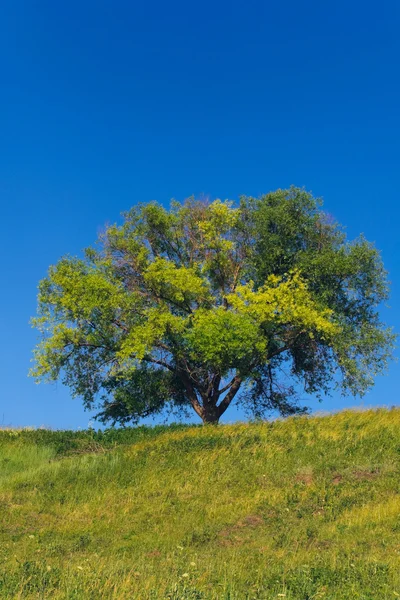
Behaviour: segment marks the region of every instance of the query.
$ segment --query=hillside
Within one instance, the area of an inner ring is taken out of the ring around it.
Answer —
[[[400,598],[400,409],[343,413],[322,417],[302,417],[268,423],[199,427],[175,426],[102,432],[0,431],[0,598],[103,599],[188,599],[379,600]]]

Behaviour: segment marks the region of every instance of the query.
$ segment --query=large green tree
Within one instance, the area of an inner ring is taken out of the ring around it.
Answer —
[[[388,294],[386,275],[378,251],[362,237],[349,244],[341,227],[320,210],[321,203],[304,190],[293,188],[270,193],[258,198],[242,197],[236,207],[232,202],[188,200],[181,204],[174,201],[168,211],[156,202],[137,206],[124,215],[124,223],[106,228],[96,249],[88,249],[84,259],[65,257],[52,267],[39,288],[39,316],[33,320],[44,336],[35,351],[36,363],[33,373],[38,380],[61,380],[89,407],[100,406],[99,420],[127,423],[169,408],[185,413],[190,406],[204,422],[217,422],[235,398],[259,416],[272,409],[285,415],[303,411],[300,401],[303,393],[320,396],[337,387],[344,393],[364,394],[373,383],[374,376],[384,371],[394,343],[394,334],[380,322],[378,307]]]

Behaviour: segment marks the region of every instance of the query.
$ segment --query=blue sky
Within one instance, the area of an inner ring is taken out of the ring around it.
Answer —
[[[400,5],[396,0],[331,2],[287,0],[283,2],[247,1],[157,2],[58,2],[6,0],[0,8],[0,190],[2,225],[0,241],[3,264],[0,300],[1,356],[0,425],[45,425],[59,428],[86,427],[90,418],[62,385],[38,386],[26,377],[37,336],[28,323],[36,308],[37,284],[50,266],[66,253],[75,254],[94,242],[104,223],[118,221],[120,213],[139,201],[181,199],[193,194],[235,199],[241,194],[256,195],[295,183],[324,198],[325,209],[346,225],[349,239],[362,232],[380,248],[392,282],[391,310],[383,309],[384,319],[400,331],[400,294],[399,203],[396,184],[399,175],[400,105],[399,63],[400,59]],[[378,378],[375,389],[362,399],[333,397],[317,407],[328,411],[350,405],[399,405],[400,365],[392,362],[388,376]],[[243,418],[241,411],[231,410],[224,420]]]

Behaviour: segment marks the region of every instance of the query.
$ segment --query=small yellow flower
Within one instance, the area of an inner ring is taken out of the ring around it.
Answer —
[[[185,573],[181,575],[183,576],[181,577],[185,578],[189,577],[189,574],[187,573]]]

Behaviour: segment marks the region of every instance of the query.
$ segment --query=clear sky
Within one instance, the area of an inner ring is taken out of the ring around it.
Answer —
[[[322,2],[318,0],[185,2],[72,0],[68,2],[3,0],[0,10],[0,189],[2,226],[0,241],[3,264],[0,295],[1,355],[0,424],[64,427],[87,427],[90,416],[62,385],[38,386],[26,377],[37,336],[28,324],[36,310],[37,282],[64,253],[76,254],[94,242],[104,223],[118,221],[120,213],[139,201],[181,199],[193,194],[235,199],[241,194],[256,195],[292,184],[303,186],[325,199],[325,209],[346,225],[349,239],[362,232],[379,247],[392,281],[391,310],[383,310],[385,320],[400,331],[400,260],[399,237],[400,210],[397,188],[400,153],[400,5],[399,0]],[[400,364],[392,363],[388,376],[378,378],[375,388],[361,401],[367,405],[399,405]],[[327,410],[360,404],[360,399],[333,397],[318,407]],[[240,411],[229,410],[225,421],[243,417]]]

